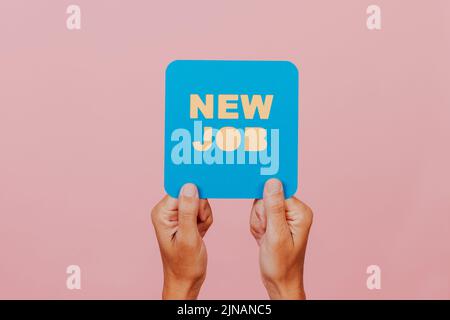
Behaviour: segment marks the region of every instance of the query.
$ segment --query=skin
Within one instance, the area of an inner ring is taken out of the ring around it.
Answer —
[[[187,184],[182,189],[178,199],[166,196],[153,208],[151,216],[160,248],[164,272],[163,299],[196,299],[206,276],[207,262],[207,253],[203,238],[213,221],[211,208],[207,200],[199,200],[197,188],[192,184]]]
[[[285,200],[282,185],[277,179],[271,179],[265,183],[263,199],[255,201],[251,211],[250,220],[250,229],[259,246],[259,262],[262,281],[271,299],[306,299],[303,282],[303,267],[308,237],[313,218],[312,210],[306,205],[294,197]]]
[[[312,221],[312,212],[310,208],[296,198],[284,199],[284,194],[281,183],[275,179],[269,179],[265,185],[263,199],[254,201],[250,216],[250,230],[256,240],[259,247],[259,258],[260,270],[263,283],[271,299],[305,299],[305,293],[303,283],[303,267],[308,236]],[[152,220],[160,248],[164,272],[163,299],[196,299],[206,276],[207,264],[207,253],[203,238],[213,221],[212,210],[207,200],[199,199],[197,188],[192,184],[187,184],[182,188],[178,200],[167,195],[152,209]]]

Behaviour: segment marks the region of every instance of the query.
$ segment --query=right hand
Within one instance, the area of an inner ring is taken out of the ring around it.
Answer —
[[[211,207],[206,199],[199,199],[198,191],[195,185],[189,183],[182,187],[178,200],[167,195],[152,209],[152,220],[156,233],[161,253],[164,273],[163,299],[196,299],[206,275],[207,259],[206,247],[202,239],[213,222]]]

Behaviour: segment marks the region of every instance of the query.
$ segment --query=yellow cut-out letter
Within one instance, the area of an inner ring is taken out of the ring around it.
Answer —
[[[219,119],[237,119],[239,115],[238,114],[237,112],[228,112],[228,109],[237,109],[237,103],[231,103],[228,101],[237,101],[238,97],[238,95],[228,95],[223,94],[219,95],[219,103],[218,101],[219,107],[218,106],[219,112]]]
[[[221,150],[226,151],[232,151],[236,150],[239,146],[241,142],[241,136],[239,130],[233,127],[223,127],[217,132],[215,140],[217,145]]]
[[[191,94],[190,97],[190,118],[193,119],[197,119],[198,117],[198,110],[200,109],[201,112],[206,119],[212,119],[213,117],[213,112],[214,98],[212,94],[207,94],[206,97],[206,103],[203,103],[202,99],[200,98],[198,94]]]
[[[265,128],[255,127],[247,127],[249,128],[245,128],[245,133],[244,131],[245,139],[245,150],[248,151],[262,151],[266,149],[267,147],[267,132]]]
[[[266,95],[264,102],[263,103],[261,95],[253,95],[250,103],[248,95],[241,95],[241,99],[244,112],[245,119],[253,119],[257,108],[259,113],[260,119],[268,119],[270,112],[273,99],[273,95]]]
[[[209,149],[211,147],[212,143],[212,131],[213,133],[212,127],[204,127],[204,142],[202,146],[202,143],[199,141],[195,141],[192,143],[195,150],[200,151],[205,151]]]

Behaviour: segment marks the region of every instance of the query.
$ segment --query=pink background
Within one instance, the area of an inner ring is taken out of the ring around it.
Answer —
[[[450,2],[446,0],[350,1],[102,1],[0,0],[0,298],[160,298],[162,272],[158,248],[149,219],[150,208],[163,196],[163,145],[164,69],[173,59],[289,59],[298,65],[301,73],[299,197],[314,209],[315,219],[307,255],[305,281],[309,298],[450,298],[450,86]],[[259,280],[256,244],[247,229],[251,201],[211,200],[216,220],[206,239],[209,256],[208,275],[200,298],[266,298],[265,292]],[[382,31],[369,31],[366,27],[366,7],[373,3],[382,7]],[[82,7],[82,30],[66,30],[66,7],[74,2]],[[369,291],[366,286],[366,268],[373,263],[382,269],[382,290]],[[82,268],[82,290],[66,289],[66,266],[76,264]]]

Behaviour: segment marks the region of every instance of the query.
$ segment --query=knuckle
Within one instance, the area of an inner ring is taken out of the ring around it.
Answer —
[[[197,217],[197,215],[195,211],[193,210],[183,210],[183,211],[178,211],[179,219],[186,220],[184,221],[188,220],[190,221]]]
[[[266,203],[267,209],[268,211],[275,212],[279,213],[284,212],[284,202],[276,198],[269,198]]]
[[[198,198],[182,196],[180,198],[180,207],[181,205],[188,206],[192,206],[198,202],[199,200]]]
[[[306,205],[304,205],[304,208],[300,211],[302,220],[303,220],[303,223],[308,226],[311,226],[313,222],[313,212],[311,208],[310,208]]]
[[[255,233],[261,233],[262,229],[260,225],[256,222],[251,222],[250,227],[250,231]]]
[[[303,204],[303,211],[306,217],[307,216],[311,221],[313,218],[313,213],[312,209],[308,206],[309,205]]]
[[[252,227],[250,227],[250,231],[253,237],[257,238],[260,234]]]
[[[199,208],[193,200],[189,198],[187,202],[180,202],[179,210],[178,211],[180,216],[183,217],[189,217],[195,215],[197,215],[197,212],[199,212]]]
[[[207,220],[207,225],[208,227],[211,226],[214,220],[213,216],[214,215],[210,214]]]
[[[158,218],[159,212],[159,210],[158,205],[156,206],[151,210],[151,215],[150,213],[152,223],[155,224]]]
[[[306,204],[298,199],[294,197],[291,199],[294,201],[294,205],[297,209],[298,211],[303,213],[308,216],[312,218],[313,214],[313,212],[311,208]]]

